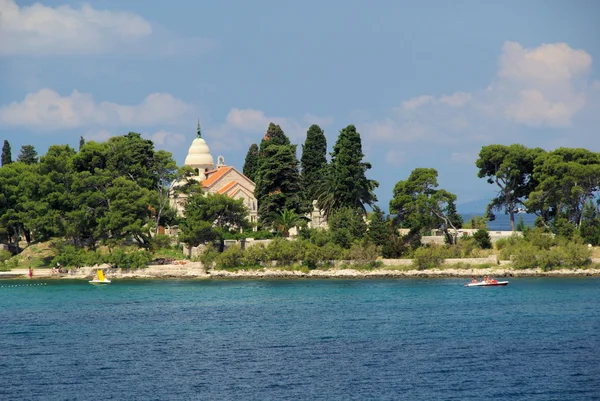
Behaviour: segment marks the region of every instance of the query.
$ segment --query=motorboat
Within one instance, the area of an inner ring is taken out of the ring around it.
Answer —
[[[486,282],[484,281],[478,282],[465,284],[466,287],[477,287],[498,286],[504,286],[508,285],[509,281],[503,281],[491,280]]]
[[[93,280],[89,281],[89,283],[97,285],[108,284],[112,281],[105,277],[102,270],[98,269],[96,274]]]

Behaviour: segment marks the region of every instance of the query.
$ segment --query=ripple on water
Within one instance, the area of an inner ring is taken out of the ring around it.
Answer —
[[[498,400],[549,399],[589,400],[600,397],[596,379],[600,373],[600,302],[600,279],[513,279],[509,288],[465,289],[461,279],[413,280],[319,280],[186,282],[182,281],[143,281],[117,282],[100,290],[81,282],[55,282],[43,287],[18,287],[0,289],[3,307],[0,311],[0,367],[3,376],[0,399],[241,399],[248,400],[321,399],[325,400],[374,399],[437,399],[460,400],[493,398]]]

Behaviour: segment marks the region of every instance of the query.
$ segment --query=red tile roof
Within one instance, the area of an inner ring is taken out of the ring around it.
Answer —
[[[218,191],[219,194],[223,194],[225,193],[238,183],[237,181],[231,181]]]
[[[211,171],[207,172],[208,176],[203,182],[202,180],[202,186],[205,187],[209,187],[225,174],[233,168],[229,166],[227,167],[223,167],[216,170]]]

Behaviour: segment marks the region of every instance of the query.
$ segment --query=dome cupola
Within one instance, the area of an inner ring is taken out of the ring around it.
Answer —
[[[188,151],[184,164],[192,167],[202,173],[208,170],[214,170],[214,161],[213,157],[210,153],[210,150],[205,141],[201,136],[200,124],[198,121],[197,136],[193,141]]]

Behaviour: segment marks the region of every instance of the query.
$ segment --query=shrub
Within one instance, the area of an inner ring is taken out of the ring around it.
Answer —
[[[479,228],[476,232],[473,233],[473,238],[477,244],[481,249],[491,249],[492,247],[491,239],[488,230],[483,228]]]
[[[498,239],[495,243],[495,246],[497,250],[501,251],[506,248],[512,246],[516,244],[523,239],[522,238],[522,237],[516,234],[512,234],[511,236],[503,238]]]
[[[146,267],[148,263],[152,260],[152,253],[146,250],[133,250],[121,247],[113,249],[113,250],[107,257],[107,261],[117,268],[128,268],[133,269]]]
[[[171,237],[167,235],[163,234],[158,234],[150,239],[150,248],[153,252],[159,249],[170,249],[171,247]]]
[[[441,265],[446,257],[443,247],[437,246],[429,246],[427,247],[422,247],[415,250],[413,254],[413,265],[419,270],[436,267]]]
[[[0,250],[0,263],[2,263],[6,261],[12,257],[12,254],[8,251],[4,250]]]
[[[261,266],[267,262],[268,262],[268,253],[266,247],[262,244],[258,244],[256,245],[250,246],[245,249],[242,261],[240,262],[245,266],[249,266],[256,267]]]
[[[346,259],[355,261],[360,264],[369,265],[376,261],[380,254],[378,247],[375,244],[363,241],[358,243],[358,241],[353,243],[349,250],[346,253]]]
[[[539,252],[539,248],[536,247],[529,243],[524,243],[519,246],[514,246],[510,248],[512,252],[511,256],[512,266],[518,269],[536,268],[538,265],[538,260],[537,255]]]
[[[548,250],[557,243],[552,233],[547,232],[547,231],[541,228],[532,228],[526,227],[523,231],[523,240],[534,246],[539,248]]]
[[[218,255],[215,260],[216,266],[218,268],[235,268],[243,266],[244,252],[238,245],[234,245],[229,247],[223,252]]]
[[[214,245],[210,244],[208,244],[198,258],[203,265],[206,270],[209,270],[212,266],[216,258],[219,254]]]
[[[301,241],[289,240],[282,238],[277,238],[272,241],[267,248],[268,256],[269,260],[277,260],[279,265],[291,265],[295,261],[303,260],[303,251]]]

